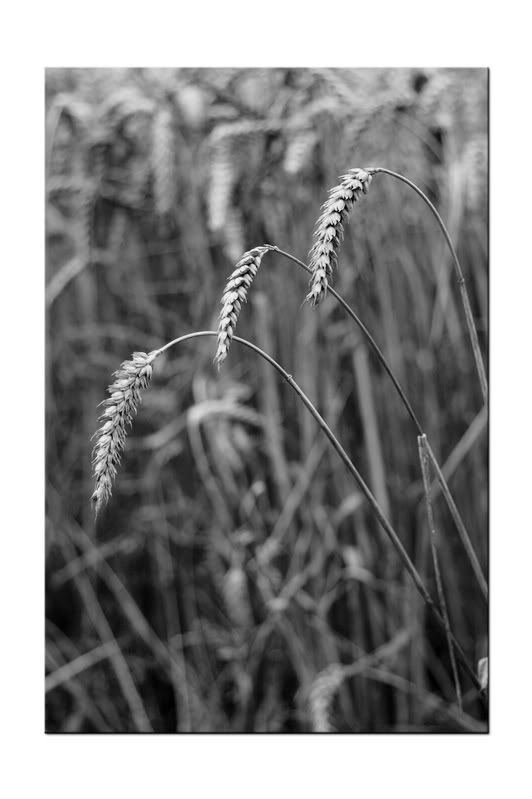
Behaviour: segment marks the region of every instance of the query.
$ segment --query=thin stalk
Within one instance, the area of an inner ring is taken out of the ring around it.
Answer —
[[[484,404],[488,402],[488,386],[485,368],[481,353],[480,347],[464,276],[452,241],[445,225],[439,213],[433,204],[421,189],[409,179],[402,175],[386,168],[378,167],[372,167],[367,170],[372,174],[381,173],[389,175],[405,183],[421,197],[433,213],[444,236],[452,257],[458,282],[468,330],[482,392]]]
[[[329,285],[327,291],[334,296],[337,301],[360,329],[375,353],[379,361],[391,380],[419,435],[423,435],[423,429],[411,405],[379,347],[371,334],[362,321],[348,303]],[[291,254],[272,245],[272,249],[295,263],[311,275],[312,271],[309,266],[299,259]]]
[[[452,642],[452,636],[447,606],[443,586],[437,550],[437,536],[430,493],[430,475],[429,458],[426,441],[426,436],[418,436],[418,448],[425,498],[427,516],[430,534],[432,558],[440,608],[446,629],[446,635],[458,706],[462,712],[462,697],[460,684]]]
[[[252,343],[234,335],[233,340],[238,342],[254,352],[267,361],[283,378],[292,388],[317,422],[344,464],[359,486],[381,526],[396,550],[406,569],[410,575],[422,599],[431,610],[435,619],[442,630],[446,632],[445,623],[437,607],[429,593],[395,530],[385,516],[369,488],[342,446],[323,418],[309,399],[289,373],[276,361],[268,354]],[[217,331],[199,331],[176,338],[156,351],[156,357],[175,345],[196,338],[210,336],[217,337]],[[469,664],[462,648],[453,635],[452,642],[457,656],[476,688],[480,691],[480,686],[476,673]]]
[[[448,486],[428,440],[426,438],[426,450],[433,465],[437,478],[460,537],[460,538],[468,556],[484,598],[488,601],[488,585],[461,516],[455,503]]]
[[[483,595],[487,601],[488,595],[488,589],[487,582],[465,526],[437,460],[427,438],[427,451],[432,462],[438,481],[461,540],[469,559]],[[328,290],[359,328],[370,345],[382,366],[391,380],[419,436],[427,435],[426,434],[402,388],[373,337],[362,321],[349,305],[330,285]],[[311,275],[312,270],[301,260],[289,253],[272,246],[272,249],[295,263]]]

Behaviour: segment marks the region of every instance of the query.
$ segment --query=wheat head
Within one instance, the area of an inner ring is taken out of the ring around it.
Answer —
[[[371,180],[370,170],[353,168],[340,178],[340,184],[332,188],[329,193],[329,198],[322,207],[322,213],[317,221],[314,234],[315,242],[309,254],[312,273],[309,292],[306,299],[315,306],[319,304],[326,295],[328,284],[337,260],[337,254],[343,235],[343,227],[348,217],[352,205],[362,193],[367,193]]]
[[[150,353],[134,352],[131,360],[124,361],[114,374],[115,380],[107,389],[111,396],[103,402],[105,409],[99,420],[103,423],[95,433],[96,441],[93,451],[93,468],[95,480],[95,489],[91,497],[96,516],[111,496],[113,483],[115,479],[127,436],[127,432],[141,400],[141,394],[149,385],[152,373],[152,363],[159,351],[155,350]]]
[[[218,328],[217,347],[214,361],[219,368],[227,356],[229,348],[236,326],[242,303],[247,300],[248,291],[259,268],[264,254],[274,248],[269,245],[263,245],[246,252],[238,262],[229,278],[224,290],[221,301],[222,309],[220,313]]]

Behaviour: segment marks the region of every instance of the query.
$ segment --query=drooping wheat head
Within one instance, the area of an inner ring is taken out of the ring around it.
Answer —
[[[131,360],[124,361],[114,374],[115,380],[107,389],[111,396],[102,403],[106,408],[100,419],[101,425],[95,434],[96,442],[93,451],[93,466],[95,481],[95,489],[91,497],[96,516],[109,499],[127,436],[127,432],[141,400],[141,392],[149,386],[152,373],[152,363],[159,351],[155,350],[149,353],[134,352]]]
[[[229,348],[236,326],[242,303],[247,300],[248,291],[259,268],[264,254],[274,248],[269,245],[264,245],[252,249],[244,254],[238,262],[225,287],[221,301],[222,309],[220,313],[218,328],[217,347],[214,361],[219,368],[227,356]]]
[[[326,295],[328,285],[333,273],[333,269],[337,261],[337,254],[343,235],[343,227],[348,217],[352,205],[362,193],[367,193],[371,180],[370,170],[353,168],[342,177],[339,185],[332,188],[329,193],[329,198],[322,207],[322,213],[316,224],[314,236],[315,242],[309,254],[312,273],[309,292],[306,299],[315,306],[319,304]]]

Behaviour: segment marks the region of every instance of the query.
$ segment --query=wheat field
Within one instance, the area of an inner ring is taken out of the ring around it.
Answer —
[[[488,730],[486,699],[450,645],[449,633],[460,642],[465,663],[484,674],[488,652],[488,417],[479,365],[488,352],[488,72],[482,69],[54,69],[46,72],[46,728],[48,732],[482,733]],[[417,575],[444,612],[439,626],[362,491],[290,383],[235,337],[234,333],[270,354],[309,398],[367,484],[383,516],[390,520]],[[452,254],[428,205],[403,182],[364,171],[378,167],[402,174],[418,186],[442,217],[463,271],[478,350],[475,354]],[[166,343],[195,331],[213,331],[157,353]],[[418,428],[395,388],[383,360],[402,386]],[[364,324],[355,325],[331,290],[337,292]],[[378,358],[364,327],[383,354]]]

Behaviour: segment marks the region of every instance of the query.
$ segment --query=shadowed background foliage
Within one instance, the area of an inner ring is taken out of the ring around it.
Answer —
[[[269,242],[306,260],[319,208],[340,174],[354,166],[384,166],[409,176],[431,197],[448,225],[464,270],[482,347],[487,345],[487,71],[470,69],[51,69],[46,74],[46,210],[47,404],[46,610],[47,730],[81,732],[139,731],[294,732],[328,729],[344,732],[484,731],[485,715],[465,676],[463,714],[457,708],[446,645],[357,488],[303,406],[267,365],[235,343],[219,375],[213,366],[214,339],[190,342],[159,358],[127,444],[112,499],[95,527],[91,506],[91,438],[112,372],[135,350],[149,351],[186,332],[215,328],[224,282],[244,250]],[[351,212],[334,287],[353,305],[383,349],[431,439],[484,570],[487,566],[487,423],[452,265],[439,229],[426,207],[408,187],[382,175]],[[308,280],[296,266],[272,252],[264,260],[239,321],[239,333],[267,350],[292,374],[329,422],[371,486],[433,594],[435,590],[415,431],[380,365],[331,296],[315,311],[303,303]],[[452,627],[473,664],[487,653],[487,608],[442,496],[434,494],[442,571]],[[332,664],[357,664],[337,680]]]

